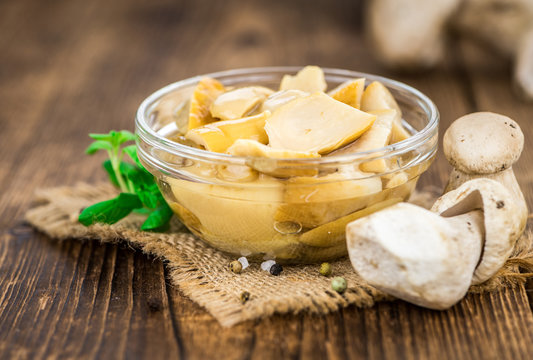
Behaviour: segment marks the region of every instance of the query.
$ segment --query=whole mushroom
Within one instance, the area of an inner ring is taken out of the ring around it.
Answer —
[[[513,203],[517,204],[517,215],[520,225],[520,232],[524,230],[527,221],[528,211],[526,202],[513,171],[512,166],[520,157],[524,143],[524,136],[518,124],[509,117],[489,112],[479,112],[466,115],[454,121],[444,134],[443,143],[444,154],[449,162],[453,167],[445,192],[453,190],[469,180],[479,178],[488,178],[500,182],[509,190],[513,198]]]
[[[533,1],[527,0],[370,0],[367,9],[367,33],[378,54],[377,59],[392,68],[413,69],[432,67],[444,60],[446,36],[449,28],[454,28],[456,33],[465,34],[482,44],[490,46],[490,51],[514,59],[514,81],[518,90],[526,99],[533,100]]]
[[[471,284],[485,280],[496,272],[507,258],[520,234],[515,216],[516,206],[513,201],[513,195],[499,182],[488,179],[474,179],[462,185],[456,190],[443,195],[435,204],[432,211],[407,203],[400,203],[348,224],[346,233],[349,256],[354,269],[370,284],[385,292],[418,305],[434,309],[445,309],[457,303],[466,293]]]

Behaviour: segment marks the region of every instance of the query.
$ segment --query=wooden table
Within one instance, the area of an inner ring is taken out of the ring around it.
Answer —
[[[519,122],[526,136],[526,150],[515,170],[531,208],[533,204],[533,149],[533,107],[517,100],[511,89],[509,63],[460,43],[456,39],[443,67],[436,71],[414,75],[393,74],[380,67],[362,36],[362,4],[352,1],[170,1],[3,0],[0,6],[0,358],[151,358],[231,359],[244,358],[395,358],[526,359],[533,353],[533,318],[529,291],[525,287],[484,295],[469,295],[458,305],[444,312],[424,310],[401,301],[380,304],[370,309],[347,308],[327,316],[279,316],[224,329],[205,311],[180,294],[180,290],[169,284],[163,263],[122,245],[101,245],[93,241],[55,241],[35,231],[21,220],[36,188],[104,180],[106,175],[100,168],[101,156],[87,157],[82,153],[89,142],[87,133],[132,128],[135,109],[147,95],[166,84],[195,74],[240,67],[318,64],[325,67],[345,68],[390,76],[415,86],[434,100],[441,112],[443,130],[456,118],[471,111],[488,110],[507,114]],[[429,172],[422,178],[421,185],[444,186],[450,169],[441,153]]]

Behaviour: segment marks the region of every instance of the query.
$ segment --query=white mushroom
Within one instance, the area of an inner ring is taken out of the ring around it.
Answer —
[[[390,67],[405,68],[430,67],[440,62],[444,53],[444,40],[445,27],[449,17],[459,5],[460,0],[374,0],[369,2],[367,18],[368,32],[370,36],[370,42],[375,48],[378,54],[378,59]]]
[[[415,69],[435,66],[444,59],[444,54],[447,26],[453,26],[456,33],[464,34],[484,45],[489,45],[491,54],[496,53],[514,59],[514,80],[519,90],[529,99],[533,99],[533,1],[529,0],[374,0],[369,2],[367,17],[367,33],[378,54],[377,58],[391,68]]]
[[[348,250],[351,262],[357,272],[373,286],[397,297],[422,306],[434,309],[445,309],[457,303],[466,293],[472,281],[477,282],[496,272],[505,260],[518,234],[514,214],[515,208],[512,201],[512,195],[498,182],[487,179],[477,179],[466,183],[455,191],[444,195],[437,201],[433,212],[411,204],[401,203],[348,224],[346,230]]]
[[[511,192],[514,202],[518,208],[516,215],[520,222],[520,230],[525,229],[528,213],[527,205],[512,169],[512,165],[518,160],[523,149],[524,137],[519,125],[511,119],[502,115],[486,112],[479,112],[463,116],[458,119],[449,127],[444,135],[443,142],[444,154],[453,167],[445,192],[455,189],[465,182],[479,177],[488,178],[500,182]]]
[[[456,29],[483,44],[490,45],[490,52],[498,52],[499,54],[514,59],[514,80],[521,93],[529,99],[533,99],[533,1],[529,0],[463,0],[463,4],[456,15],[451,18]]]
[[[465,183],[458,188],[445,194],[435,202],[431,210],[438,213],[443,217],[447,218],[456,216],[472,209],[483,209],[483,227],[485,231],[484,243],[480,261],[473,275],[472,284],[478,284],[487,280],[501,268],[510,255],[518,238],[522,232],[520,221],[516,216],[518,210],[512,194],[503,186],[490,179],[479,178]]]

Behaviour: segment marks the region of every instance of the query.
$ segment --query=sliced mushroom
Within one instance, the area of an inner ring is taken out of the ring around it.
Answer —
[[[368,114],[338,101],[323,93],[314,93],[312,95],[294,100],[276,110],[266,121],[265,129],[268,135],[269,145],[273,148],[307,152],[328,153],[349,143],[356,139],[371,127],[376,118],[375,115]]]
[[[497,271],[509,255],[519,233],[511,194],[498,182],[487,179],[476,179],[463,184],[460,188],[441,197],[430,211],[412,204],[401,203],[348,224],[346,232],[349,257],[356,271],[373,286],[397,297],[428,308],[445,309],[459,301],[466,293],[471,283],[478,283],[485,280]]]
[[[396,117],[396,110],[380,110],[376,111],[370,111],[369,114],[376,115],[376,119],[371,128],[362,135],[361,137],[350,144],[329,154],[331,155],[337,155],[361,152],[377,149],[387,146],[391,138],[392,130],[392,125]],[[363,162],[359,166],[360,170],[366,172],[385,172],[387,168],[386,160],[382,159]]]
[[[361,110],[367,112],[388,109],[396,110],[396,116],[394,122],[393,122],[391,143],[395,143],[409,138],[412,135],[402,126],[402,112],[394,97],[386,87],[382,83],[375,81],[367,87],[363,93],[361,101]]]
[[[319,158],[320,154],[313,152],[304,152],[278,149],[274,149],[269,146],[260,143],[254,140],[238,139],[227,149],[227,153],[232,155],[250,157],[245,161],[250,167],[262,173],[277,177],[284,178],[294,176],[315,176],[318,172],[316,166],[306,166],[306,164],[300,164],[293,162],[288,163],[283,161],[283,159]]]
[[[225,92],[216,98],[210,107],[211,115],[222,120],[231,120],[243,118],[248,115],[264,101],[273,91],[268,88],[260,86],[248,86]]]
[[[480,261],[473,275],[472,284],[478,284],[484,282],[498,271],[509,257],[517,240],[521,234],[520,221],[516,216],[518,210],[512,194],[500,183],[489,179],[479,178],[465,183],[458,188],[445,194],[436,201],[431,210],[446,218],[457,216],[473,209],[481,209],[483,214],[483,227],[485,231],[484,245]]]
[[[490,112],[479,112],[466,115],[454,121],[444,134],[443,143],[444,154],[453,167],[445,192],[453,190],[465,182],[477,178],[488,178],[502,183],[513,195],[513,201],[518,207],[516,216],[520,221],[520,230],[525,229],[528,213],[527,205],[511,166],[517,161],[521,154],[524,142],[524,136],[518,124],[508,117]]]
[[[337,172],[317,177],[305,176],[288,178],[284,183],[283,204],[274,218],[278,221],[289,221],[298,222],[305,228],[312,228],[330,222],[346,215],[362,209],[380,200],[383,196],[381,179],[373,174],[345,168]]]
[[[188,125],[188,131],[215,121],[210,112],[210,106],[217,97],[225,91],[224,85],[215,79],[206,77],[199,81],[194,91],[190,101]]]
[[[322,92],[326,90],[327,86],[324,75],[323,71],[320,67],[316,66],[307,66],[302,69],[294,76],[288,75],[284,75],[281,82],[280,86],[280,90],[290,90],[292,89],[299,90],[310,93],[317,92]]]
[[[261,107],[261,111],[267,111],[274,112],[278,108],[287,103],[298,98],[304,97],[309,95],[309,93],[300,90],[293,89],[289,90],[282,90],[274,93],[269,96],[264,102]]]
[[[270,116],[270,112],[266,111],[257,115],[235,120],[227,120],[214,122],[201,127],[195,128],[187,132],[186,138],[195,142],[200,145],[204,146],[207,150],[215,152],[225,152],[237,139],[252,139],[263,143],[267,143],[268,139],[264,129],[266,119]]]
[[[355,108],[360,109],[361,105],[361,100],[365,85],[365,78],[356,79],[347,81],[341,84],[332,90],[327,93],[336,100],[340,101]]]

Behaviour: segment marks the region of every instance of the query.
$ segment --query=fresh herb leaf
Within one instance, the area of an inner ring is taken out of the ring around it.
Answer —
[[[102,164],[108,175],[111,183],[121,189],[122,193],[115,198],[95,204],[85,209],[79,216],[79,222],[87,226],[97,222],[112,224],[126,216],[132,211],[149,215],[140,229],[150,231],[162,231],[168,228],[170,219],[173,215],[172,211],[161,194],[154,177],[142,165],[138,157],[135,145],[121,147],[126,142],[136,140],[136,135],[126,130],[120,131],[111,131],[107,134],[90,134],[89,136],[95,140],[87,149],[87,154],[93,154],[99,150],[106,150],[110,158]],[[134,164],[123,161],[124,153],[130,157]]]
[[[110,181],[114,186],[119,187],[119,185],[115,174],[110,160],[107,160],[102,163],[102,165],[103,167],[107,173]]]
[[[124,147],[123,150],[140,168],[143,168],[142,164],[141,164],[139,159],[137,153],[136,145],[131,145]]]
[[[136,135],[131,132],[127,130],[122,130],[120,131],[115,133],[115,135],[114,140],[116,145],[121,145],[126,142],[129,141],[135,141],[136,139]]]
[[[136,194],[124,193],[120,193],[116,198],[98,203],[85,208],[78,217],[79,222],[86,226],[96,223],[100,223],[111,224],[115,223],[129,214],[134,209],[141,207],[143,206],[139,198]]]
[[[146,231],[163,231],[167,229],[170,220],[173,215],[171,208],[165,203],[163,203],[149,215],[145,222],[141,225],[141,230]]]
[[[119,185],[112,165],[111,160],[107,160],[102,163],[103,168],[105,169],[108,174],[110,182],[114,185],[114,186],[119,187]],[[126,162],[122,161],[120,164],[119,169],[120,173],[125,177],[126,177],[131,173],[139,170],[136,166]]]
[[[99,134],[93,133],[89,134],[89,137],[96,140],[105,141],[111,143],[112,140],[115,135],[115,131],[111,131],[107,134]]]
[[[101,140],[97,140],[90,144],[88,148],[85,150],[86,154],[87,154],[91,155],[95,153],[99,150],[103,150],[112,151],[113,149],[112,145],[108,142]]]

